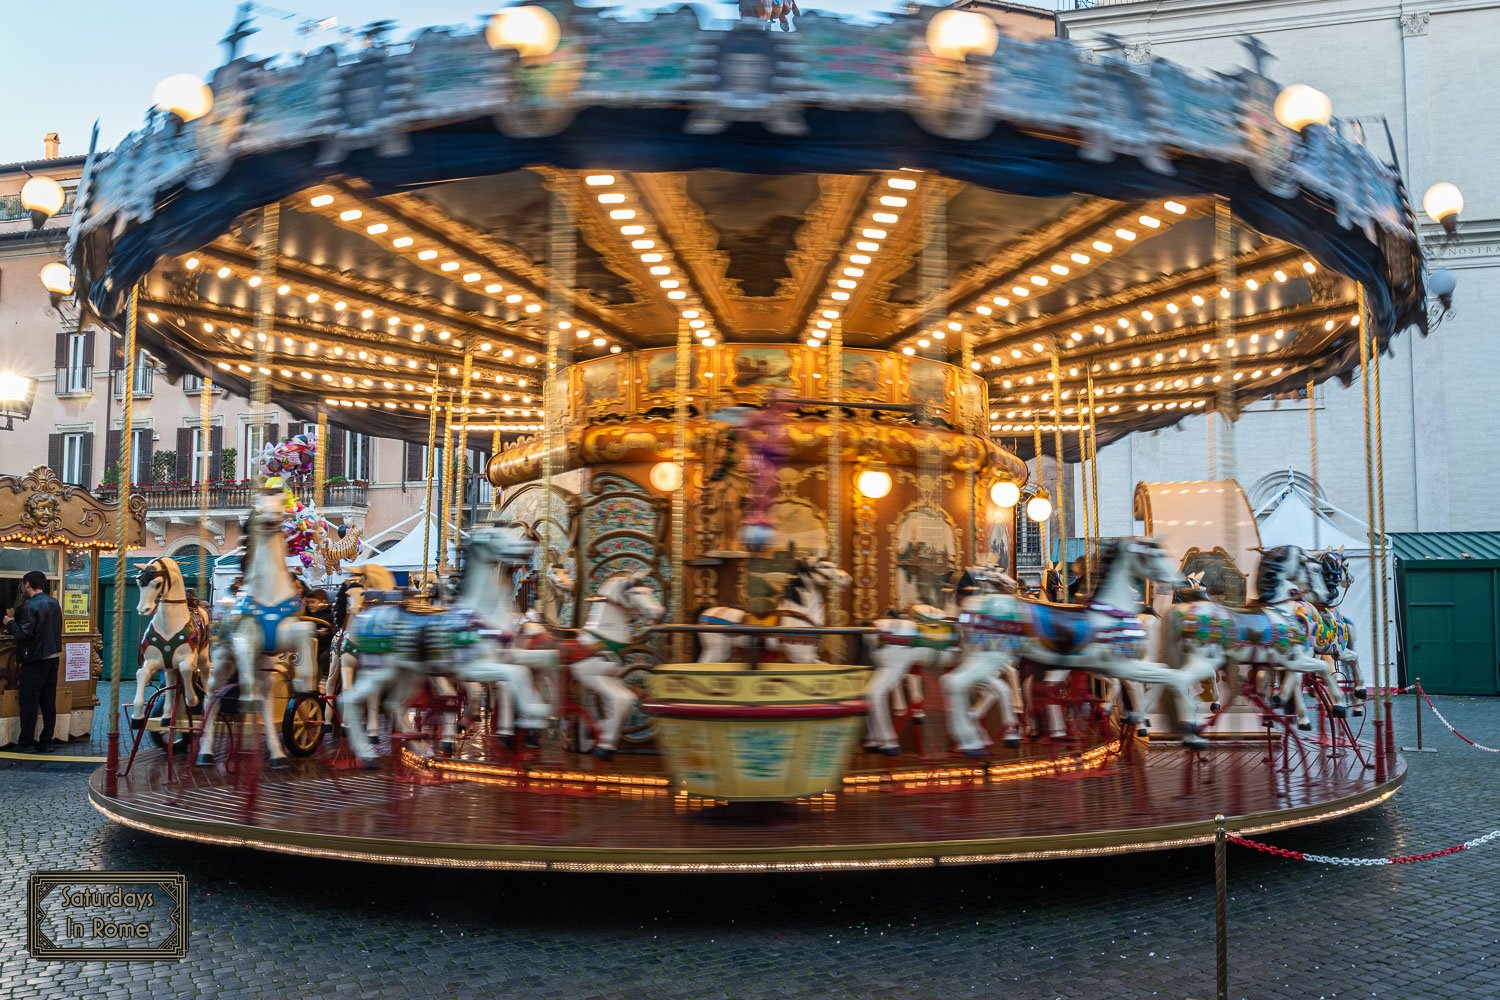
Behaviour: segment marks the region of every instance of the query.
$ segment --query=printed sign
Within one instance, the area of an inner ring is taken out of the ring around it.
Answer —
[[[29,951],[34,958],[48,960],[101,961],[136,960],[179,960],[185,957],[188,939],[186,878],[183,874],[152,872],[80,872],[40,872],[30,876],[28,913]]]
[[[70,642],[65,644],[65,673],[64,680],[68,682],[89,680],[90,671],[90,643],[82,642]]]
[[[65,619],[63,628],[64,634],[72,635],[87,634],[91,633],[91,622],[87,619]]]
[[[64,593],[63,608],[65,616],[72,617],[87,617],[89,613],[89,593],[85,591],[68,591]]]

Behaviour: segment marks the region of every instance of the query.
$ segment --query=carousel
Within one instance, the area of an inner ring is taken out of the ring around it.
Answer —
[[[1211,841],[1217,812],[1245,833],[1332,818],[1384,801],[1405,778],[1376,694],[1388,686],[1379,650],[1354,656],[1353,625],[1337,609],[1349,579],[1340,553],[1261,546],[1233,477],[1234,418],[1243,404],[1371,369],[1393,335],[1428,326],[1423,250],[1401,180],[1334,117],[1322,94],[1265,77],[1266,50],[1246,38],[1247,68],[1217,78],[1003,35],[982,14],[930,8],[863,25],[811,12],[707,26],[687,7],[636,21],[548,2],[501,10],[478,28],[430,28],[400,42],[373,25],[362,44],[273,61],[239,54],[252,25],[236,23],[212,78],[165,80],[144,128],[87,162],[61,286],[137,351],[305,420],[426,445],[426,483],[403,588],[377,555],[346,545],[333,661],[322,675],[286,559],[294,512],[322,492],[317,436],[306,441],[307,482],[268,474],[248,515],[239,592],[166,657],[181,668],[160,706],[115,711],[111,730],[149,722],[182,738],[118,751],[89,781],[92,804],[113,821],[169,837],[376,862],[575,871],[772,871],[937,865],[1141,850]],[[1097,450],[1113,440],[1205,413],[1218,429],[1204,483],[1141,485],[1141,537],[1100,539]],[[1020,534],[1083,542],[1079,569],[1042,594],[1017,585]],[[478,462],[494,493],[483,507],[465,486]],[[1451,226],[1457,210],[1429,197],[1429,213]]]

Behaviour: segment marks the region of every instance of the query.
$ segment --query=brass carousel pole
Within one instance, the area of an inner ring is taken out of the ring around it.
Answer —
[[[1313,547],[1316,551],[1320,546],[1320,524],[1321,518],[1317,509],[1318,477],[1318,447],[1317,424],[1315,401],[1315,381],[1310,377],[1307,381],[1306,387],[1309,447],[1310,498],[1314,507],[1313,528]]]
[[[834,321],[828,337],[827,370],[829,398],[835,404],[829,414],[828,427],[829,432],[827,462],[827,514],[829,558],[840,567],[845,565],[842,548],[841,531],[843,517],[842,418],[843,384],[842,359],[843,342],[842,317]],[[846,623],[847,616],[843,606],[843,590],[835,589],[831,593],[828,622],[836,627]],[[844,639],[838,636],[829,638],[829,649],[834,662],[846,662]]]
[[[543,381],[542,404],[543,465],[542,474],[544,489],[542,523],[536,527],[544,561],[550,557],[547,533],[556,522],[553,479],[559,471],[557,460],[566,456],[567,416],[569,411],[567,348],[561,335],[564,323],[571,324],[568,294],[573,288],[576,270],[577,234],[574,194],[578,178],[576,174],[564,173],[550,185],[548,306],[546,328],[546,371]],[[537,601],[543,607],[551,597],[551,581],[544,571],[538,578]],[[579,595],[586,595],[589,581],[582,553],[578,553]],[[569,532],[565,529],[558,541],[558,555],[562,556]]]
[[[422,583],[426,584],[431,556],[431,526],[435,471],[435,455],[437,427],[437,415],[439,396],[439,369],[435,366],[429,401],[429,431],[424,469],[426,480],[424,506],[422,576]]]
[[[1077,452],[1078,456],[1080,493],[1079,510],[1081,515],[1084,568],[1084,587],[1086,592],[1092,589],[1092,571],[1090,563],[1091,542],[1091,530],[1089,478],[1089,470],[1087,458],[1087,415],[1085,411],[1085,396],[1079,395],[1077,402]]]
[[[677,343],[674,358],[675,369],[674,428],[673,458],[680,470],[679,481],[671,496],[671,576],[669,590],[669,621],[677,623],[685,621],[685,577],[687,454],[692,335],[688,320],[679,314]],[[686,634],[676,633],[670,640],[672,659],[680,663],[687,655]]]
[[[500,425],[498,411],[494,414],[495,422],[492,432],[491,447],[491,456],[497,456],[502,447],[502,433]],[[501,501],[501,491],[498,487],[492,490],[491,512],[498,512]],[[483,473],[487,475],[487,468]]]
[[[200,398],[200,439],[202,443],[203,459],[200,470],[199,507],[199,533],[205,533],[208,520],[210,467],[210,450],[207,445],[210,439],[212,415],[212,401],[213,383],[211,378],[204,378],[201,383]],[[205,544],[199,544],[197,575],[200,602],[208,595],[211,589],[208,574],[207,548]],[[201,540],[206,542],[206,533]]]
[[[966,504],[968,513],[968,525],[966,546],[967,556],[966,565],[979,564],[979,549],[978,532],[979,528],[978,511],[983,502],[977,493],[976,468],[978,463],[977,459],[970,463],[965,475]],[[974,357],[969,324],[965,323],[960,333],[960,356],[962,377],[971,377],[974,372]],[[979,416],[979,427],[964,427],[965,433],[971,436],[980,434],[988,422],[988,410],[983,410]]]
[[[321,514],[325,500],[328,442],[328,417],[326,411],[320,410],[317,416],[317,443],[315,452],[314,467],[313,503]]]
[[[1038,490],[1043,489],[1042,460],[1042,441],[1041,412],[1039,408],[1035,413],[1033,427],[1035,466],[1034,481]],[[1043,598],[1045,599],[1045,574],[1049,560],[1048,543],[1048,520],[1044,519],[1038,522],[1039,544],[1039,554],[1041,561],[1041,578]],[[1023,508],[1021,517],[1029,517],[1029,513]]]
[[[1235,477],[1233,358],[1235,335],[1234,285],[1236,280],[1234,257],[1235,232],[1231,205],[1227,198],[1220,197],[1216,203],[1216,225],[1218,269],[1220,292],[1215,311],[1219,341],[1219,385],[1216,408],[1223,421],[1222,440],[1218,442],[1219,468],[1217,478],[1226,483],[1223,489],[1223,528],[1226,550],[1232,559],[1239,550],[1240,535],[1234,493],[1227,484]],[[1210,422],[1218,418],[1210,414]]]
[[[455,446],[454,495],[453,502],[455,545],[461,544],[464,511],[466,506],[467,482],[467,435],[469,418],[472,371],[472,341],[466,340],[460,390],[460,408],[458,440]]]
[[[440,468],[439,495],[440,513],[437,562],[436,570],[439,576],[448,568],[447,544],[450,518],[452,514],[451,489],[453,425],[453,405],[454,393],[450,390],[445,394]]]
[[[110,710],[107,731],[107,753],[105,783],[105,794],[112,797],[118,793],[120,690],[124,661],[124,627],[126,604],[128,535],[133,438],[134,373],[136,360],[136,340],[138,317],[138,287],[133,286],[129,294],[123,352],[126,376],[123,381],[120,459],[124,474],[119,476],[111,663]]]
[[[1070,597],[1066,543],[1068,535],[1065,518],[1064,476],[1066,467],[1064,462],[1061,401],[1060,344],[1054,344],[1051,359],[1054,446],[1057,465],[1055,472],[1057,495],[1054,501],[1054,509],[1058,521],[1059,557],[1062,603],[1069,603]]]
[[[1099,521],[1097,442],[1096,396],[1091,367],[1087,379],[1089,414],[1088,426],[1091,504],[1091,520],[1090,533],[1093,547],[1092,560],[1097,561],[1099,553],[1100,528]]]
[[[1388,624],[1390,620],[1388,606],[1387,547],[1385,505],[1381,387],[1381,351],[1377,333],[1367,314],[1361,317],[1361,337],[1369,337],[1372,363],[1375,461],[1377,512],[1376,536],[1378,541],[1380,616],[1380,631],[1383,675],[1385,679],[1384,691],[1385,751],[1387,755],[1394,755],[1395,747],[1391,697],[1390,690],[1393,685],[1391,653],[1389,646]]]
[[[1362,406],[1367,488],[1367,550],[1370,561],[1371,633],[1370,648],[1378,689],[1387,688],[1381,652],[1379,579],[1372,561],[1377,558],[1375,484],[1374,455],[1372,435],[1372,381],[1368,313],[1365,289],[1362,283],[1358,287],[1359,344],[1362,388]],[[1385,722],[1378,704],[1374,713],[1375,780],[1382,783],[1386,778]]]

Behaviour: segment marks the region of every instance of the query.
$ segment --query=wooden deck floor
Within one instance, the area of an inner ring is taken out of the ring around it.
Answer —
[[[860,756],[842,792],[786,804],[713,804],[673,791],[655,756],[619,756],[609,764],[549,750],[518,771],[509,761],[435,761],[408,750],[409,766],[368,772],[317,759],[295,761],[287,771],[260,771],[253,811],[246,812],[244,790],[226,767],[179,767],[169,780],[162,754],[144,752],[113,798],[103,795],[103,769],[90,777],[90,796],[96,807],[116,821],[169,836],[311,855],[393,863],[587,871],[743,871],[902,867],[1124,852],[1201,843],[1212,838],[1214,814],[1227,814],[1231,830],[1260,831],[1330,818],[1375,804],[1397,791],[1406,765],[1395,757],[1383,784],[1346,749],[1338,756],[1309,739],[1268,761],[1266,742],[1223,740],[1199,755],[1174,744],[1136,744],[1128,757],[1101,747],[1057,767],[1013,754],[978,768],[950,758],[938,761]]]

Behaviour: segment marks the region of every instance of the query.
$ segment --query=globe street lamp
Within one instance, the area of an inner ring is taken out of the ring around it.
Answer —
[[[40,229],[45,222],[60,211],[65,201],[65,192],[61,185],[53,178],[41,175],[34,175],[27,180],[21,189],[20,196],[22,207],[30,213],[33,229]]]

